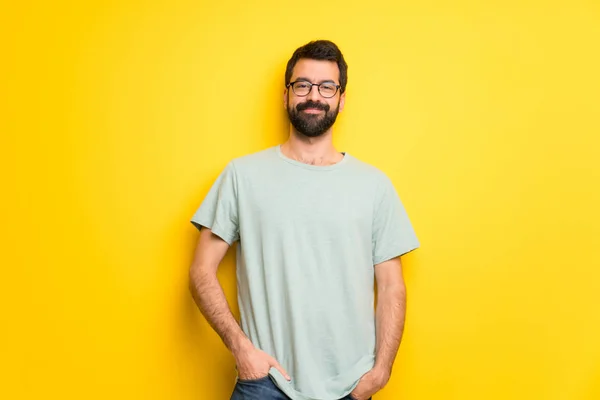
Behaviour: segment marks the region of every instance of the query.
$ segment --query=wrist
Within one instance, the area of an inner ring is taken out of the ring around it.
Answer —
[[[380,365],[375,364],[371,371],[371,372],[376,383],[382,388],[387,384],[391,376],[391,369],[388,368]]]
[[[233,355],[237,359],[241,353],[242,354],[246,352],[254,347],[252,343],[246,336],[242,334],[232,340],[229,348]]]

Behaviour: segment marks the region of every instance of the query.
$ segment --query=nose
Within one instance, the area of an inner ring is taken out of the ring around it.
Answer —
[[[310,90],[310,92],[306,95],[306,99],[308,100],[315,101],[319,101],[321,100],[321,96],[319,92],[318,91],[318,87],[317,85],[313,85]]]

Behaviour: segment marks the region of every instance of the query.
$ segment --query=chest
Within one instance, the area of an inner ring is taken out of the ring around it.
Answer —
[[[282,233],[287,230],[300,230],[309,229],[313,232],[329,235],[347,231],[370,231],[374,208],[372,192],[366,189],[364,185],[347,178],[331,176],[314,178],[315,176],[297,177],[275,176],[270,179],[245,182],[238,196],[240,215],[240,223],[258,224],[263,229]]]

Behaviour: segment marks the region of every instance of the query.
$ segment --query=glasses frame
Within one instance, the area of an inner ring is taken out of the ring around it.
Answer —
[[[318,91],[319,95],[320,95],[325,98],[333,98],[337,94],[341,87],[341,86],[332,82],[323,82],[319,84],[312,83],[308,81],[304,80],[297,80],[287,84],[285,87],[289,89],[291,87],[294,94],[299,97],[305,97],[309,95],[312,91],[312,86],[317,86]],[[310,87],[308,93],[301,95],[296,93],[293,85],[299,82],[305,83],[309,85],[310,85]],[[327,84],[331,85],[332,84],[335,86],[336,90],[333,94],[332,96],[326,96],[322,94],[320,89],[322,84]]]

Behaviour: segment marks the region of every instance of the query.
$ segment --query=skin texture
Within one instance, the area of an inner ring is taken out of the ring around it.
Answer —
[[[357,400],[367,399],[385,386],[390,378],[394,361],[400,344],[404,327],[406,304],[406,290],[402,273],[400,256],[374,266],[377,289],[376,328],[376,351],[375,364],[372,370],[363,375],[357,386],[350,395]]]
[[[199,309],[233,355],[235,359],[240,379],[258,379],[266,376],[271,367],[275,367],[289,380],[289,376],[280,364],[270,355],[253,346],[242,330],[232,314],[216,274],[219,264],[230,246],[207,228],[202,228],[192,264],[190,268],[190,290]],[[376,313],[376,356],[374,368],[362,376],[351,396],[357,400],[366,400],[385,386],[390,379],[393,363],[399,347],[403,332],[405,316],[406,292],[402,272],[400,256],[374,266],[378,294]],[[290,124],[289,139],[280,147],[283,154],[304,163],[324,166],[334,164],[342,160],[344,156],[333,147],[331,128],[316,137],[308,137],[299,132]],[[339,85],[339,71],[336,62],[300,59],[294,67],[291,82],[303,78],[313,83],[332,81]],[[338,93],[332,98],[323,98],[314,86],[308,96],[298,97],[291,90],[285,89],[283,95],[283,105],[286,110],[307,101],[327,103],[332,110],[338,107],[340,113],[344,108],[347,93]],[[313,117],[318,112],[310,111]]]

